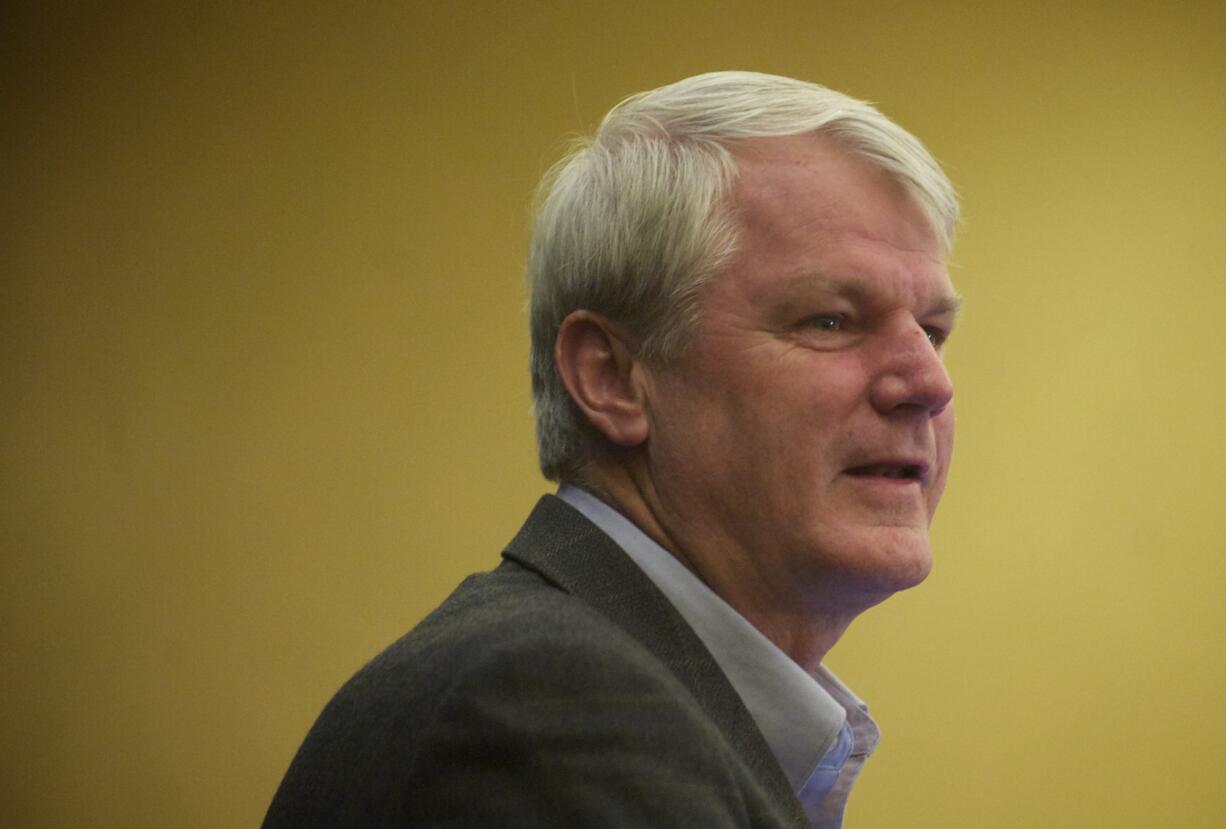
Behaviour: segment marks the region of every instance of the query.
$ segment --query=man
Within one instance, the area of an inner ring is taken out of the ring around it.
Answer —
[[[812,84],[754,73],[712,73],[632,97],[609,113],[593,140],[563,161],[546,181],[530,257],[533,384],[542,470],[562,484],[558,495],[543,498],[494,571],[471,577],[434,613],[355,676],[326,708],[294,761],[270,809],[265,826],[471,826],[840,827],[851,784],[878,737],[862,703],[820,663],[858,613],[926,577],[931,562],[927,528],[943,489],[953,438],[952,387],[939,353],[954,324],[958,301],[944,266],[958,210],[953,188],[921,144],[867,105]]]

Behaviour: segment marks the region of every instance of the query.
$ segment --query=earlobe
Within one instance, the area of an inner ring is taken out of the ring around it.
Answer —
[[[631,339],[621,326],[592,311],[578,310],[564,318],[555,342],[554,354],[555,364],[568,393],[593,427],[612,443],[625,447],[637,446],[647,440],[648,424],[637,369],[637,360]]]

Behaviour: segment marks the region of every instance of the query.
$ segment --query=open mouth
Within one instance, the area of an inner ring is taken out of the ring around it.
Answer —
[[[879,463],[850,468],[845,474],[855,477],[869,478],[873,477],[897,480],[923,482],[924,467],[918,464],[894,463]]]

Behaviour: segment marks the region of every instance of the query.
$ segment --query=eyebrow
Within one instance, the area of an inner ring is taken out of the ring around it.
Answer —
[[[805,272],[794,275],[789,281],[797,283],[805,282],[811,284],[816,283],[821,289],[853,301],[863,301],[871,297],[871,293],[855,282],[823,273]],[[956,292],[940,296],[924,310],[924,315],[958,315],[965,298]]]
[[[962,307],[964,300],[963,296],[955,292],[955,293],[944,296],[931,304],[927,312],[931,314],[950,314],[957,315]]]

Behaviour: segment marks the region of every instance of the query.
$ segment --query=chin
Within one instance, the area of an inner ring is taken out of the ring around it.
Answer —
[[[882,599],[894,593],[916,586],[925,580],[933,566],[930,542],[926,530],[891,528],[886,538],[873,538],[857,553],[852,553],[847,575],[852,582],[857,582],[868,592],[880,594]]]
[[[902,590],[917,586],[925,580],[931,571],[932,561],[930,554],[925,554],[922,559],[917,561],[905,572],[901,573],[896,590]]]

